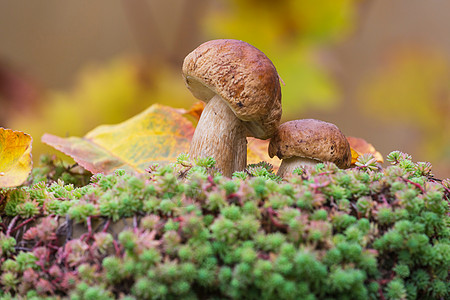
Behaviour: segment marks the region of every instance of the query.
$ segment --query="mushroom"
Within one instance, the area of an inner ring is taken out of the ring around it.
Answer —
[[[274,134],[279,124],[282,112],[280,78],[272,62],[259,50],[250,44],[236,40],[222,39],[205,42],[185,57],[183,65],[183,77],[187,87],[195,97],[207,103],[202,113],[190,145],[189,154],[191,158],[212,157],[216,160],[216,166],[224,175],[229,177],[236,171],[244,170],[247,163],[246,137],[250,136],[262,139],[268,139]]]
[[[307,165],[314,165],[320,162],[333,162],[340,168],[349,168],[351,161],[351,152],[349,143],[344,135],[335,124],[313,119],[303,119],[286,122],[280,125],[277,132],[271,140],[268,149],[270,157],[278,156],[282,161],[277,174],[278,176],[283,177],[287,174],[291,174],[296,168]]]

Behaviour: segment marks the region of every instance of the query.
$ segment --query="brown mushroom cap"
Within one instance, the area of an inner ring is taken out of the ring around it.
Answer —
[[[228,105],[237,117],[243,121],[251,136],[263,139],[271,137],[274,133],[280,122],[282,110],[281,105],[281,94],[280,79],[272,62],[259,50],[250,44],[237,40],[222,39],[205,42],[185,57],[183,68],[183,75],[186,85],[196,98],[207,102],[216,94],[226,101]]]
[[[339,128],[333,124],[318,120],[312,119],[303,119],[286,122],[280,125],[277,132],[270,142],[268,151],[271,158],[276,155],[281,159],[293,157],[303,157],[318,160],[324,162],[326,161],[335,163],[339,168],[346,168],[350,166],[351,160],[351,155],[350,146],[346,138]]]

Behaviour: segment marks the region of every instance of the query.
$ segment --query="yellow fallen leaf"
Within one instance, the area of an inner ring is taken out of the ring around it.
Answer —
[[[351,147],[350,146],[351,154],[351,165],[354,165],[356,162],[359,156],[360,156],[356,150],[355,150]]]
[[[143,172],[153,163],[167,164],[175,162],[177,157],[180,153],[187,152],[194,132],[194,125],[184,117],[182,112],[176,109],[158,104],[154,104],[145,111],[122,123],[115,125],[103,125],[96,128],[81,138],[77,137],[62,138],[49,134],[44,134],[41,141],[70,156],[83,167],[93,173],[110,173],[119,168],[131,171]]]
[[[14,131],[10,129],[0,128],[0,188],[20,186],[23,182],[24,183],[32,169],[31,153],[32,145],[32,137],[24,132],[18,131]]]

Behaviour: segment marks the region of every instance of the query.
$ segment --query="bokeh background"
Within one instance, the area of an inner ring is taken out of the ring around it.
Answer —
[[[183,58],[199,44],[209,39],[222,38],[242,39],[262,50],[274,63],[285,84],[283,88],[283,121],[301,118],[315,118],[334,123],[347,135],[364,138],[385,156],[391,151],[399,150],[412,154],[414,161],[430,161],[433,165],[433,173],[439,178],[450,177],[450,1],[442,0],[276,0],[67,0],[0,1],[0,126],[28,132],[34,137],[33,152],[35,159],[43,153],[51,153],[52,149],[39,141],[44,132],[62,136],[82,136],[99,124],[114,124],[125,120],[157,102],[177,107],[189,107],[195,100],[183,84],[180,72]]]

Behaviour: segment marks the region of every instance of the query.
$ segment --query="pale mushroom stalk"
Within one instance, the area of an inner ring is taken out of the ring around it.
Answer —
[[[216,167],[226,176],[230,177],[235,170],[244,170],[247,162],[246,151],[246,130],[242,121],[237,118],[234,113],[219,95],[215,95],[206,105],[202,113],[191,143],[189,152],[190,158],[209,157],[214,157],[216,161]]]
[[[289,158],[286,158],[282,160],[282,162],[279,167],[277,174],[277,176],[284,177],[288,174],[292,174],[294,170],[301,167],[310,166],[314,166],[319,163],[320,163],[320,161],[303,157],[293,157]]]

